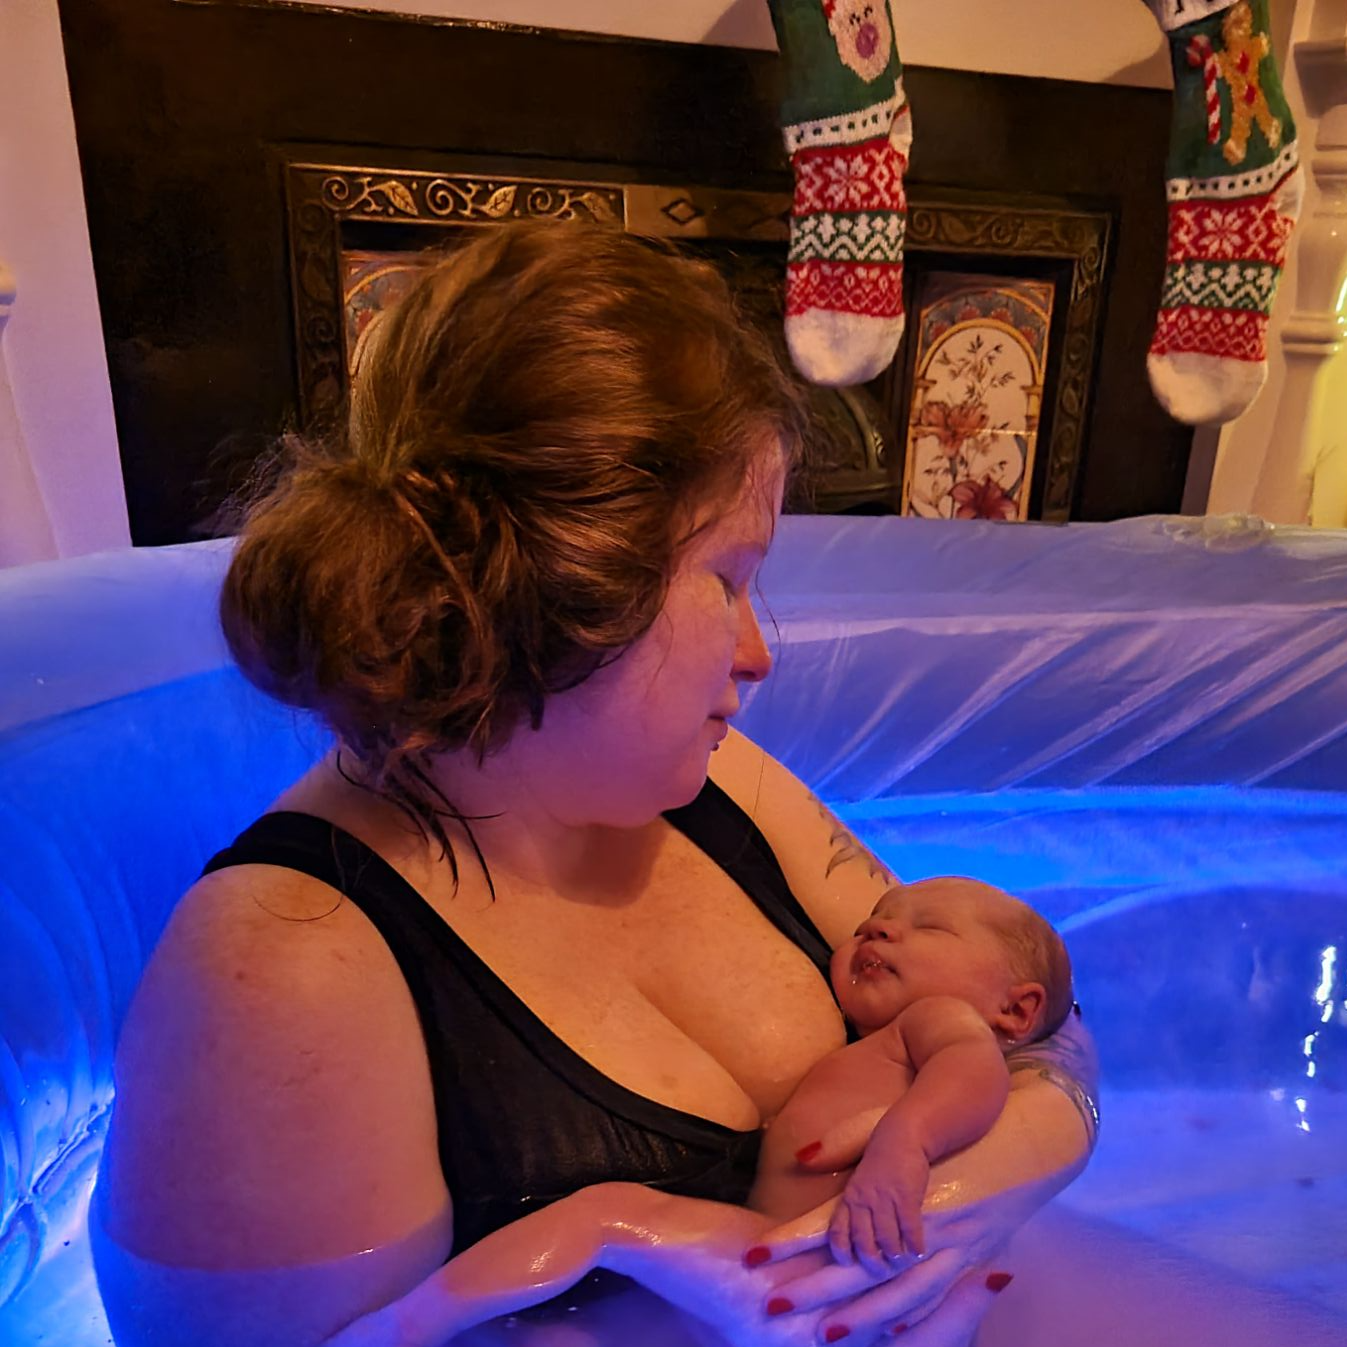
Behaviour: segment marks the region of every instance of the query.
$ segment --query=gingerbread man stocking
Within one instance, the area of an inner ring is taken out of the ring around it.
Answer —
[[[907,214],[903,185],[911,142],[911,125],[887,0],[768,0],[785,70],[786,90],[782,108],[783,131],[795,178],[787,279],[785,331],[794,364],[808,380],[827,386],[855,385],[873,378],[892,361],[903,330],[902,255]]]
[[[1147,367],[1156,396],[1173,416],[1192,425],[1231,421],[1248,407],[1266,380],[1266,330],[1303,192],[1294,128],[1268,40],[1268,0],[1145,0],[1168,34],[1174,74],[1174,117],[1167,172],[1169,212],[1167,262],[1161,305]]]

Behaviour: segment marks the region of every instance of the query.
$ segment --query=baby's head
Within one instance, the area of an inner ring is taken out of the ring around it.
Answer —
[[[831,965],[832,980],[842,1009],[862,1035],[881,1028],[919,998],[951,994],[967,1001],[979,1011],[1007,1047],[1042,1039],[1061,1025],[1072,1005],[1072,974],[1065,946],[1051,926],[1030,907],[993,886],[968,878],[944,877],[889,889],[854,935],[835,952]]]

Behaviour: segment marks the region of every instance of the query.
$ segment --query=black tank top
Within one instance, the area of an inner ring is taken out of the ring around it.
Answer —
[[[359,907],[390,947],[408,984],[424,1034],[434,1093],[441,1165],[454,1207],[454,1254],[499,1228],[587,1185],[616,1180],[642,1183],[670,1193],[742,1205],[753,1182],[761,1132],[741,1132],[653,1101],[614,1082],[568,1047],[487,966],[403,877],[365,844],[329,822],[304,813],[279,812],[265,815],[208,863],[205,873],[240,864],[265,864],[300,871],[336,889]],[[829,947],[792,893],[764,836],[744,811],[710,779],[693,803],[663,816],[728,874],[773,924],[828,976]]]

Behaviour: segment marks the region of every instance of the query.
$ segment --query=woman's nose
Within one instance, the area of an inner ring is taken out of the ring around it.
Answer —
[[[764,638],[760,623],[747,594],[740,598],[741,612],[738,639],[735,651],[733,676],[736,680],[755,683],[764,680],[770,672],[773,660]]]

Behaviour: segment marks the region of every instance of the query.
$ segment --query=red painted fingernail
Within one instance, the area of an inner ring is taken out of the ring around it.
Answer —
[[[830,1343],[838,1341],[850,1335],[850,1330],[847,1326],[841,1325],[833,1325],[826,1330],[825,1335],[825,1341]]]
[[[893,1327],[891,1331],[892,1335],[896,1336],[907,1331],[908,1326],[905,1324],[898,1324]]]
[[[1013,1274],[1005,1272],[997,1272],[988,1275],[985,1282],[986,1287],[994,1293],[998,1293],[1004,1290],[1013,1279]]]
[[[755,1267],[770,1260],[772,1251],[766,1246],[754,1246],[747,1250],[743,1258],[744,1264],[748,1267]]]
[[[775,1297],[768,1301],[766,1308],[767,1315],[774,1316],[790,1312],[795,1308],[792,1301],[783,1297]]]
[[[798,1162],[803,1163],[815,1157],[822,1150],[822,1145],[821,1141],[815,1141],[808,1144],[797,1151],[795,1157]]]

